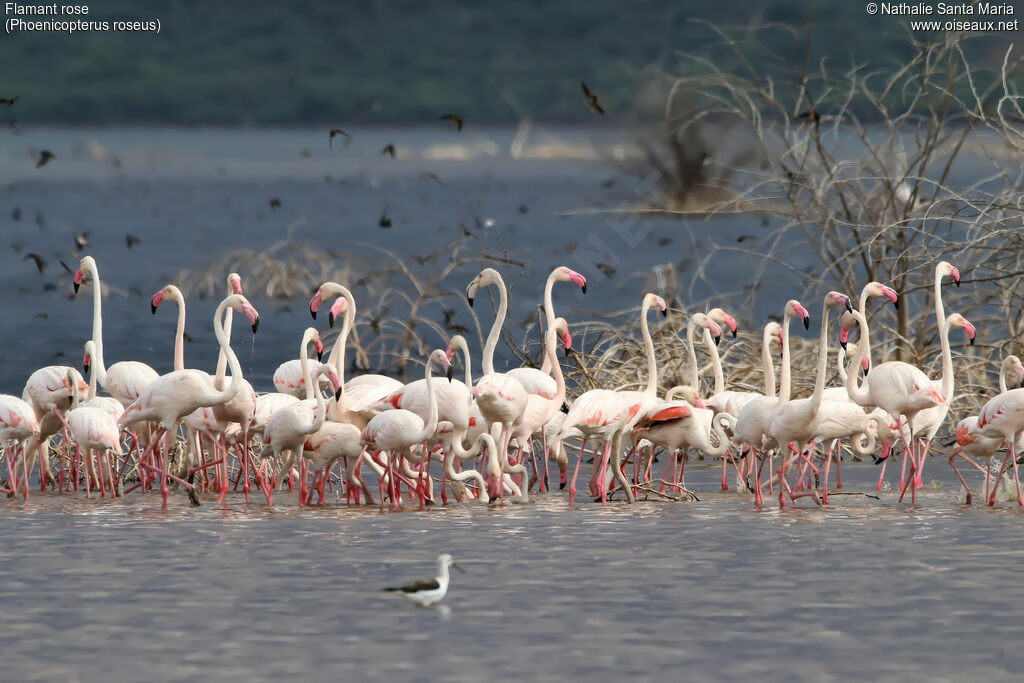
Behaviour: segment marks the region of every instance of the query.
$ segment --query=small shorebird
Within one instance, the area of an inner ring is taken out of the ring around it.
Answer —
[[[451,555],[446,553],[439,556],[437,560],[438,572],[436,578],[422,579],[403,586],[384,588],[385,592],[401,592],[404,597],[422,607],[431,606],[439,602],[446,595],[449,583],[449,567],[454,567],[464,574],[465,570],[454,561]]]

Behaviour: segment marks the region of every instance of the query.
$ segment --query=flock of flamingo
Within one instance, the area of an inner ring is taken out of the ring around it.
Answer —
[[[832,290],[822,300],[815,386],[809,398],[791,397],[790,326],[795,317],[809,330],[810,312],[796,299],[785,303],[781,323],[769,322],[763,332],[764,392],[727,389],[717,346],[724,328],[736,336],[736,320],[720,308],[690,316],[684,340],[692,374],[690,383],[658,395],[658,364],[647,319],[652,308],[667,313],[663,298],[647,292],[640,305],[640,327],[646,349],[647,385],[641,390],[591,389],[569,401],[556,347],[573,345],[567,321],[555,315],[551,293],[556,282],[571,282],[586,292],[585,276],[565,267],[556,267],[547,279],[543,303],[546,324],[543,366],[495,371],[494,356],[509,304],[501,274],[487,267],[467,285],[469,304],[483,287],[498,289],[498,313],[481,352],[482,374],[474,380],[472,354],[462,335],[428,355],[423,378],[406,384],[384,375],[367,374],[345,380],[346,341],[356,318],[356,303],[349,289],[331,281],[321,285],[308,305],[313,319],[328,301],[330,326],[341,318],[341,331],[325,363],[320,333],[312,326],[303,331],[297,359],[281,364],[272,377],[276,391],[258,394],[245,378],[231,344],[233,312],[244,314],[256,334],[260,316],[243,294],[240,276],[227,277],[227,295],[217,307],[212,325],[221,350],[215,374],[185,367],[183,344],[187,308],[181,291],[170,283],[152,297],[152,313],[168,301],[178,306],[172,373],[161,375],[140,361],[104,362],[101,283],[95,259],[85,256],[74,276],[75,292],[89,276],[93,297],[93,329],[83,348],[86,378],[71,366],[50,365],[30,375],[21,397],[0,394],[0,440],[6,473],[0,491],[27,499],[37,462],[40,490],[114,497],[159,489],[165,508],[172,486],[199,505],[199,494],[216,495],[221,504],[232,489],[248,498],[254,486],[269,505],[281,487],[297,488],[299,506],[325,502],[325,487],[339,486],[350,504],[374,503],[361,469],[373,470],[381,505],[400,506],[404,494],[421,505],[448,500],[448,488],[455,500],[526,502],[531,488],[550,489],[548,466],[553,459],[573,506],[578,475],[588,447],[594,446],[589,493],[603,503],[616,492],[632,503],[641,491],[688,493],[682,476],[690,452],[722,459],[722,489],[732,466],[738,487],[762,506],[765,485],[782,507],[804,497],[828,505],[831,463],[836,460],[836,486],[841,488],[841,446],[882,463],[878,486],[882,489],[886,465],[901,444],[900,501],[918,491],[933,438],[947,418],[956,385],[949,334],[956,327],[974,342],[975,327],[959,313],[945,314],[940,284],[948,277],[959,286],[960,272],[946,261],[936,265],[934,279],[935,312],[944,369],[938,381],[904,361],[872,364],[867,309],[870,299],[884,297],[898,306],[898,293],[877,281],[866,284],[855,307],[847,295]],[[971,499],[971,491],[955,464],[958,456],[985,474],[986,503],[997,500],[989,468],[979,462],[1007,450],[996,482],[1012,467],[1018,504],[1024,506],[1016,461],[1024,431],[1024,389],[1007,389],[1007,377],[1024,382],[1024,364],[1010,355],[1000,367],[1000,391],[977,414],[959,421],[949,462]],[[830,315],[839,310],[837,364],[842,386],[827,387]],[[702,395],[695,344],[698,332],[715,374],[712,395]],[[657,454],[666,462],[660,480],[651,473]],[[453,361],[461,356],[464,380],[453,379]],[[570,479],[568,448],[580,445]],[[782,348],[778,390],[773,355]],[[859,328],[859,344],[846,342],[851,329]]]

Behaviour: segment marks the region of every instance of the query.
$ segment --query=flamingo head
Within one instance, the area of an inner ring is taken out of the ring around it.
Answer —
[[[826,304],[830,307],[837,306],[841,306],[845,308],[847,312],[852,313],[853,309],[852,304],[849,297],[836,291],[831,291],[826,296]]]
[[[568,356],[568,351],[572,349],[572,338],[569,330],[567,321],[564,318],[560,317],[556,318],[554,328],[562,338],[564,350]]]
[[[796,300],[791,300],[787,302],[786,311],[789,315],[802,319],[805,329],[809,331],[810,319],[809,313],[805,307]]]
[[[781,325],[774,321],[772,321],[766,324],[764,334],[764,342],[770,345],[774,342],[777,342],[781,350],[783,342],[783,331]]]
[[[335,400],[340,401],[343,387],[337,370],[331,364],[322,364],[320,374],[322,375],[326,375],[333,391]]]
[[[573,282],[581,288],[583,294],[586,294],[587,280],[583,275],[569,268],[561,266],[554,270],[556,281],[569,281]]]
[[[83,363],[83,370],[84,374],[88,374],[90,370],[91,360],[91,352],[88,346],[85,350],[82,363]]]
[[[228,290],[229,294],[235,294],[242,295],[243,292],[240,275],[232,271],[227,277]]]
[[[466,292],[468,304],[472,307],[474,299],[479,288],[499,284],[504,287],[503,281],[499,273],[495,269],[489,268],[485,268],[468,284]]]
[[[260,323],[260,317],[257,311],[243,295],[239,294],[232,295],[231,307],[245,315],[250,322],[254,335],[257,331]]]
[[[721,327],[713,320],[709,316],[702,313],[696,313],[691,316],[691,324],[697,326],[707,329],[711,334],[716,346],[719,344],[721,335]]]
[[[899,308],[898,294],[893,288],[878,282],[872,282],[867,285],[868,291],[870,296],[884,296],[890,300],[898,311]]]
[[[940,279],[944,277],[950,277],[956,286],[960,287],[960,281],[961,277],[959,269],[946,261],[941,261],[936,267],[936,277]]]
[[[348,301],[344,298],[338,298],[331,307],[329,311],[328,318],[329,326],[333,328],[335,322],[340,314],[344,313],[348,307]]]
[[[449,358],[447,351],[442,349],[438,349],[433,351],[428,362],[434,362],[443,369],[449,382],[451,382],[453,377],[453,367]]]
[[[725,325],[730,331],[733,338],[736,338],[737,334],[737,325],[736,320],[722,309],[717,307],[710,310],[707,315],[711,319],[720,325]]]
[[[960,314],[958,313],[952,313],[947,319],[947,323],[952,327],[957,327],[964,330],[968,337],[971,345],[975,344],[976,330],[974,325]]]
[[[645,308],[656,307],[660,310],[663,316],[667,316],[667,305],[663,298],[653,293],[648,293],[644,298],[643,305]]]
[[[309,305],[309,309],[312,319],[316,320],[318,310],[322,303],[323,299],[320,289],[318,288],[311,299]]]
[[[314,328],[308,328],[309,342],[313,343],[317,358],[318,361],[322,361],[324,347],[318,331]]]

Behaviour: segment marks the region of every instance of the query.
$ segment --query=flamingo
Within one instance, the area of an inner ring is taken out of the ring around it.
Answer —
[[[78,449],[83,449],[86,466],[85,482],[87,498],[91,496],[91,481],[95,479],[99,484],[101,495],[105,497],[105,480],[110,482],[111,497],[116,496],[117,488],[109,454],[121,455],[120,432],[116,419],[105,407],[81,404],[77,385],[70,371],[68,379],[73,391],[72,409],[64,417],[69,431]],[[94,457],[98,460],[99,476],[97,476]]]
[[[545,334],[545,354],[553,369],[556,392],[553,396],[545,397],[539,394],[528,395],[527,406],[521,421],[514,429],[513,438],[519,445],[519,451],[516,463],[521,462],[519,458],[525,444],[529,445],[534,434],[543,428],[560,410],[565,400],[566,388],[562,371],[557,359],[556,350],[558,331],[553,325]],[[522,490],[524,497],[529,488],[528,483]],[[547,469],[546,452],[543,466]],[[538,472],[538,478],[543,477],[543,473]],[[537,469],[536,461],[533,468]]]
[[[551,374],[548,356],[545,351],[543,365],[540,370],[528,367],[513,368],[506,373],[519,380],[528,394],[537,395],[545,399],[551,399],[557,392],[556,382]],[[556,324],[556,318],[553,307],[552,298],[553,283],[561,281],[571,281],[578,285],[584,294],[586,293],[586,279],[583,275],[564,266],[559,266],[552,270],[546,282],[544,293],[544,310],[546,322],[546,329],[552,329]],[[567,350],[571,348],[571,337],[566,326],[563,336],[564,346]]]
[[[494,372],[493,361],[494,352],[506,316],[508,303],[506,288],[499,272],[487,267],[467,285],[467,298],[471,305],[479,288],[494,285],[498,288],[500,297],[498,312],[483,349],[482,367],[484,375],[478,380],[474,388],[474,395],[482,415],[489,424],[501,424],[501,434],[499,446],[503,469],[507,459],[507,453],[513,427],[521,421],[526,410],[528,393],[519,380],[507,373]]]
[[[801,457],[805,445],[812,440],[816,432],[820,418],[820,410],[828,358],[828,320],[830,309],[836,306],[843,306],[849,311],[853,310],[849,297],[833,290],[824,296],[816,378],[814,392],[810,398],[793,400],[779,400],[772,417],[768,434],[784,451],[787,446],[793,450],[797,457]],[[784,492],[793,500],[804,494],[794,494],[787,483],[786,472],[793,459],[783,455],[780,467],[777,471],[780,481],[779,497],[780,507],[785,507]],[[818,493],[814,491],[815,500],[819,501]]]
[[[994,397],[985,403],[978,415],[977,430],[981,435],[1002,440],[1007,444],[1007,455],[995,480],[999,481],[1009,465],[1013,465],[1018,505],[1024,508],[1024,496],[1022,496],[1018,470],[1017,453],[1017,441],[1024,428],[1024,389],[1019,388],[1006,391]],[[986,500],[991,507],[995,502],[996,492],[994,489]]]
[[[989,489],[990,475],[989,468],[980,466],[975,460],[982,458],[991,459],[1004,445],[1004,438],[997,432],[993,435],[986,435],[978,428],[979,416],[970,416],[960,421],[955,428],[956,444],[948,458],[948,462],[963,485],[966,494],[965,503],[969,505],[972,501],[972,495],[969,487],[953,461],[959,456],[986,475],[986,490],[985,501],[989,499]],[[1016,355],[1008,355],[1002,362],[999,374],[999,395],[1007,392],[1007,376],[1013,372],[1018,384],[1024,381],[1024,366]],[[1016,447],[1019,452],[1024,446],[1018,434]]]
[[[49,464],[49,439],[64,427],[59,414],[70,409],[73,385],[76,385],[80,393],[88,391],[88,387],[79,373],[68,366],[60,366],[54,365],[41,368],[33,372],[28,379],[21,398],[31,406],[39,426],[38,431],[32,435],[26,445],[26,452],[37,451],[41,469],[41,489],[45,490],[46,482],[55,480]]]
[[[412,458],[412,448],[434,437],[438,420],[438,412],[432,379],[432,371],[434,363],[450,373],[451,368],[446,351],[438,349],[431,353],[425,367],[425,378],[430,409],[426,422],[419,415],[407,410],[391,410],[375,415],[361,432],[361,439],[364,444],[387,454],[387,467],[389,494],[392,506],[398,506],[398,487],[396,472],[396,465],[401,458]],[[421,503],[426,501],[421,492]]]
[[[919,412],[947,402],[942,393],[920,369],[900,361],[889,361],[876,366],[871,365],[870,383],[858,384],[856,368],[860,366],[865,355],[865,349],[862,344],[848,366],[846,388],[851,400],[864,407],[881,407],[896,421],[905,418],[908,429],[901,432],[905,452],[910,454],[912,471],[916,474],[917,461],[914,455],[915,434],[912,427],[914,418]],[[973,326],[958,314],[953,325],[961,327],[972,337]],[[866,319],[858,312],[853,312],[854,319],[860,327],[862,336],[866,334]],[[941,332],[943,348],[948,350],[948,338],[949,326],[944,324]],[[916,483],[912,488],[912,496],[917,487]]]
[[[743,455],[752,454],[756,460],[757,451],[769,452],[777,445],[768,436],[771,420],[780,401],[788,401],[791,393],[791,374],[789,336],[789,326],[793,317],[802,319],[805,329],[809,329],[810,318],[807,309],[795,300],[789,300],[784,309],[781,337],[782,354],[780,379],[778,396],[767,394],[768,386],[774,388],[774,382],[766,386],[766,396],[752,399],[740,411],[733,431],[735,442],[741,447]],[[764,454],[761,463],[756,472],[755,503],[760,506],[763,502],[761,490],[760,469],[763,465]]]
[[[356,306],[354,297],[347,288],[337,283],[328,281],[320,285],[310,302],[310,314],[315,319],[321,303],[333,297],[341,297],[345,304],[339,302],[330,308],[329,322],[332,327],[337,313],[343,311],[345,315],[340,333],[333,346],[327,362],[334,365],[345,386],[341,401],[335,404],[332,420],[350,422],[363,429],[373,414],[369,406],[403,385],[398,380],[379,374],[367,374],[345,381],[345,358],[347,339],[355,325]]]
[[[214,330],[219,344],[226,354],[231,371],[231,382],[224,390],[216,390],[210,382],[208,373],[190,369],[171,372],[150,383],[135,402],[128,407],[118,422],[119,428],[142,421],[155,421],[158,425],[157,436],[146,450],[155,450],[161,436],[166,435],[167,444],[160,452],[161,464],[156,467],[143,463],[145,453],[140,460],[141,467],[159,473],[163,506],[167,505],[167,481],[170,477],[184,486],[193,499],[193,503],[197,502],[193,486],[171,475],[167,470],[167,456],[181,420],[197,408],[224,403],[237,395],[242,387],[241,367],[235,354],[231,349],[223,326],[222,317],[229,307],[244,314],[250,320],[254,334],[259,326],[259,314],[243,295],[232,294],[219,303],[214,316]]]
[[[39,424],[32,406],[27,402],[9,394],[0,394],[0,444],[8,465],[8,493],[14,495],[19,487],[15,464],[16,460],[12,459],[10,449],[13,444],[21,444],[22,480],[24,487],[24,500],[28,499],[29,474],[27,464],[29,455],[28,440],[39,433]]]
[[[280,461],[282,453],[289,452],[289,462],[296,460],[303,465],[304,449],[307,437],[317,433],[324,424],[326,404],[320,391],[314,391],[316,406],[313,416],[312,423],[308,422],[309,414],[308,406],[302,403],[286,407],[278,411],[269,419],[264,430],[264,451],[272,450],[274,461]],[[321,365],[313,379],[317,380],[322,376],[332,380],[335,385],[335,399],[341,395],[342,387],[333,368],[328,365]],[[304,505],[305,499],[306,476],[301,476],[300,505]],[[266,503],[272,505],[272,495]],[[311,382],[306,384],[309,391]]]
[[[305,384],[306,380],[303,362],[300,358],[287,361],[279,365],[273,376],[273,382],[278,392],[298,399],[311,398]],[[324,346],[317,333],[315,342],[308,340],[303,343],[303,350],[310,343],[314,343],[318,361],[322,360]],[[308,328],[315,332],[315,328]]]
[[[74,276],[74,291],[77,293],[86,273],[91,276],[93,287],[93,321],[92,338],[96,347],[93,359],[96,368],[98,384],[126,407],[137,399],[144,388],[158,377],[158,373],[145,363],[134,361],[121,361],[106,368],[104,362],[102,332],[102,287],[95,261],[90,255],[81,260],[79,267]]]
[[[867,306],[870,298],[877,297],[884,297],[891,301],[895,309],[899,310],[899,301],[897,292],[892,288],[882,283],[875,281],[871,281],[862,288],[859,298],[857,311],[867,319]],[[848,333],[854,323],[852,316],[845,312],[841,316],[841,328],[839,339],[841,347],[845,348],[848,340]],[[870,357],[870,349],[869,340],[866,336],[861,339],[861,344],[867,344],[866,357]]]

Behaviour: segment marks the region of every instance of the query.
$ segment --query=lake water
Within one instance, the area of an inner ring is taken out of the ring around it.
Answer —
[[[961,507],[945,459],[936,458],[925,473],[938,482],[912,506],[896,503],[897,494],[837,496],[822,510],[807,502],[781,513],[771,499],[757,511],[749,497],[717,491],[717,467],[693,463],[686,476],[701,501],[593,504],[582,495],[570,510],[565,492],[539,495],[532,504],[383,512],[330,499],[325,508],[298,510],[293,495],[278,496],[272,509],[238,500],[189,508],[179,494],[161,511],[159,496],[133,494],[115,503],[42,493],[1,504],[0,599],[5,607],[0,639],[5,680],[409,680],[878,680],[911,681],[1020,680],[1021,545],[1015,505]],[[242,245],[265,250],[299,220],[293,239],[332,246],[341,264],[377,258],[355,241],[394,249],[404,256],[428,253],[454,238],[463,220],[486,246],[525,264],[505,269],[512,290],[513,324],[533,312],[548,268],[561,262],[591,277],[588,295],[557,289],[558,312],[571,320],[637,305],[642,291],[657,284],[650,267],[670,263],[688,274],[708,238],[724,243],[765,228],[757,217],[675,220],[651,218],[629,226],[575,209],[634,201],[638,182],[612,163],[618,141],[604,132],[558,131],[558,140],[601,150],[598,159],[508,160],[514,131],[486,131],[455,149],[436,131],[359,132],[351,148],[327,150],[324,131],[29,131],[0,144],[0,230],[12,248],[0,248],[0,343],[7,352],[0,366],[0,391],[19,394],[31,369],[52,362],[77,364],[89,330],[91,291],[70,298],[70,279],[57,260],[76,266],[73,235],[85,231],[112,295],[104,301],[106,360],[140,359],[162,372],[170,368],[173,315],[150,315],[148,298],[183,269],[203,267]],[[264,319],[257,339],[235,342],[247,377],[264,391],[277,364],[295,356],[309,299],[273,300],[252,293]],[[380,588],[431,574],[441,552],[450,552],[469,573],[455,575],[443,609],[419,609]],[[189,364],[211,368],[216,355],[209,322],[214,301],[189,298]],[[721,283],[697,283],[692,297],[745,295],[754,258],[736,255]],[[789,281],[780,280],[757,292],[737,317],[750,329],[787,298]],[[864,462],[843,469],[847,492],[873,491],[877,469]],[[452,305],[477,267],[467,264],[451,275],[444,305]],[[30,153],[45,147],[58,161],[36,171]],[[48,263],[42,275],[24,256],[38,252]],[[375,300],[355,287],[361,310],[374,310]],[[378,153],[391,140],[400,151],[394,162]],[[474,225],[476,218],[496,221],[489,237]],[[385,209],[394,221],[391,231],[376,227]],[[123,240],[127,232],[142,240],[129,252]],[[615,267],[611,277],[593,267],[598,261]],[[422,177],[434,171],[445,185]]]

